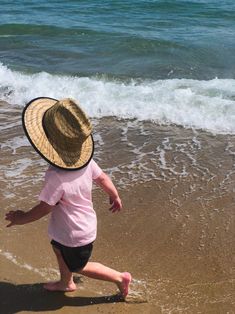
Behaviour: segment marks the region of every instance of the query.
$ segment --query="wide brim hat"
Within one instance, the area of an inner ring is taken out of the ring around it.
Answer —
[[[49,163],[59,168],[67,170],[77,170],[86,166],[90,161],[93,155],[94,149],[94,143],[92,135],[92,127],[88,118],[77,102],[69,98],[61,100],[45,97],[41,97],[31,100],[25,107],[22,114],[22,122],[25,133],[35,150]]]

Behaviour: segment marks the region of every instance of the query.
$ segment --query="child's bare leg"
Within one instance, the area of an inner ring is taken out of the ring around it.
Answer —
[[[69,270],[67,266],[64,261],[60,252],[57,248],[53,247],[54,252],[57,258],[57,260],[60,272],[60,277],[61,275],[60,281],[46,283],[44,286],[45,289],[52,291],[63,291],[70,292],[76,290],[76,286],[73,280],[73,275]]]
[[[126,272],[122,273],[105,266],[102,264],[94,262],[88,262],[85,267],[81,270],[78,272],[81,274],[91,278],[96,279],[113,282],[114,283],[116,283],[123,297],[127,297],[129,285],[131,281],[131,274]]]

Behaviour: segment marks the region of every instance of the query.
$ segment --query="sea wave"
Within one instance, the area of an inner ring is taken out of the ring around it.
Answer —
[[[136,119],[142,121],[150,121],[161,124],[175,124],[189,128],[203,129],[215,133],[220,133],[235,134],[235,79],[215,79],[207,81],[201,80],[179,79],[159,80],[153,81],[145,80],[141,81],[133,80],[126,82],[104,78],[54,75],[44,72],[33,74],[29,74],[13,71],[3,64],[0,64],[0,99],[10,103],[22,106],[32,99],[38,97],[44,96],[51,97],[58,99],[69,97],[73,98],[79,101],[81,105],[90,117],[98,118],[102,117],[113,116],[123,119]]]

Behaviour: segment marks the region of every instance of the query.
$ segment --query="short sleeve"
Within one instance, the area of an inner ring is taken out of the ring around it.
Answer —
[[[43,201],[48,204],[54,206],[62,197],[64,192],[62,183],[59,179],[55,171],[51,170],[49,168],[46,173],[45,176],[45,180],[43,188],[39,196],[39,200],[42,201]]]
[[[94,180],[98,178],[102,173],[103,172],[102,170],[94,160],[92,159],[90,163],[92,174],[92,179]]]

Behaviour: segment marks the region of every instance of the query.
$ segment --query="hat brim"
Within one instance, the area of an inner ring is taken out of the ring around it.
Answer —
[[[92,135],[87,138],[82,145],[82,147],[78,157],[74,161],[74,155],[69,164],[62,159],[63,152],[58,153],[54,148],[48,139],[44,130],[43,125],[43,117],[46,111],[55,104],[58,100],[52,98],[46,97],[40,97],[32,100],[26,105],[23,111],[22,116],[22,124],[26,135],[34,149],[36,150],[39,155],[52,165],[61,169],[70,170],[77,170],[82,168],[86,166],[90,161],[93,155],[94,149],[94,143]],[[64,154],[68,154],[67,150]]]

